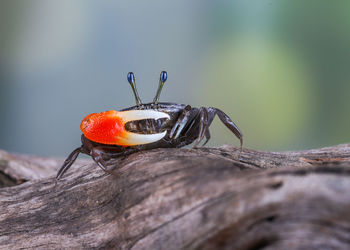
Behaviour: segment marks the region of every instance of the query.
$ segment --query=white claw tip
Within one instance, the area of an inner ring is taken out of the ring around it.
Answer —
[[[137,145],[146,144],[152,143],[160,140],[166,135],[167,131],[163,131],[165,132],[154,134],[139,134],[130,132],[126,132],[126,136],[122,138],[119,139],[119,141],[122,145],[133,146]]]
[[[152,110],[131,110],[127,111],[122,111],[118,112],[118,116],[123,119],[124,123],[135,120],[154,119],[156,120],[158,119],[165,118],[170,119],[170,116],[166,113],[158,111]]]

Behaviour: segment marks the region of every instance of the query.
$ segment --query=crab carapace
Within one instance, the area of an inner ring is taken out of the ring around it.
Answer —
[[[172,103],[158,102],[162,88],[167,79],[167,72],[162,71],[160,75],[159,84],[156,95],[152,103],[142,104],[136,88],[135,77],[132,71],[128,73],[127,78],[132,88],[136,102],[136,106],[131,107],[118,111],[112,110],[100,113],[94,113],[87,116],[81,122],[80,128],[83,133],[81,136],[82,145],[74,150],[68,157],[58,171],[56,179],[60,179],[65,172],[70,168],[80,153],[90,155],[100,168],[106,172],[112,174],[112,172],[106,168],[106,161],[112,158],[131,154],[135,152],[145,150],[157,148],[178,148],[193,143],[194,149],[205,138],[204,146],[210,138],[209,128],[216,114],[226,127],[231,130],[240,141],[240,148],[242,151],[243,139],[242,133],[236,125],[224,112],[219,109],[211,107],[206,107],[196,108],[189,105]]]

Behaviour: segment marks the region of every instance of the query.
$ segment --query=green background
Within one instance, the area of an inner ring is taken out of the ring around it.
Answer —
[[[222,109],[234,120],[243,132],[245,147],[275,151],[304,149],[350,142],[350,1],[220,1],[190,1],[186,0],[172,1],[4,1],[0,1],[0,40],[0,148],[11,151],[41,155],[64,156],[80,144],[79,122],[86,114],[113,109],[119,109],[134,105],[134,99],[126,78],[127,71],[135,72],[139,94],[145,103],[154,99],[160,70],[167,70],[169,75],[160,100],[190,104],[194,106],[213,106]],[[212,138],[208,146],[226,144],[240,145],[238,140],[216,119],[211,128]]]

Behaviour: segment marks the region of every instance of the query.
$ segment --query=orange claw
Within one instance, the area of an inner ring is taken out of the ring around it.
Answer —
[[[170,119],[170,117],[167,113],[151,110],[140,110],[118,111],[111,110],[104,112],[90,114],[83,119],[81,123],[80,128],[86,138],[92,141],[104,144],[127,146],[133,146],[155,142],[161,139],[166,135],[166,131],[155,134],[139,134],[130,132],[125,129],[125,124],[130,121],[148,119],[156,119],[165,118]]]

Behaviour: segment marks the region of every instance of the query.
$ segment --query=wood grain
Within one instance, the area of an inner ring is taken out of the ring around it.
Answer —
[[[244,149],[239,160],[239,149],[229,146],[214,148],[186,149],[160,149],[141,152],[109,161],[110,167],[117,176],[107,175],[91,161],[78,160],[62,179],[56,182],[54,176],[62,160],[10,154],[0,150],[0,249],[179,249],[350,249],[350,143],[338,146],[297,152],[264,152]]]

